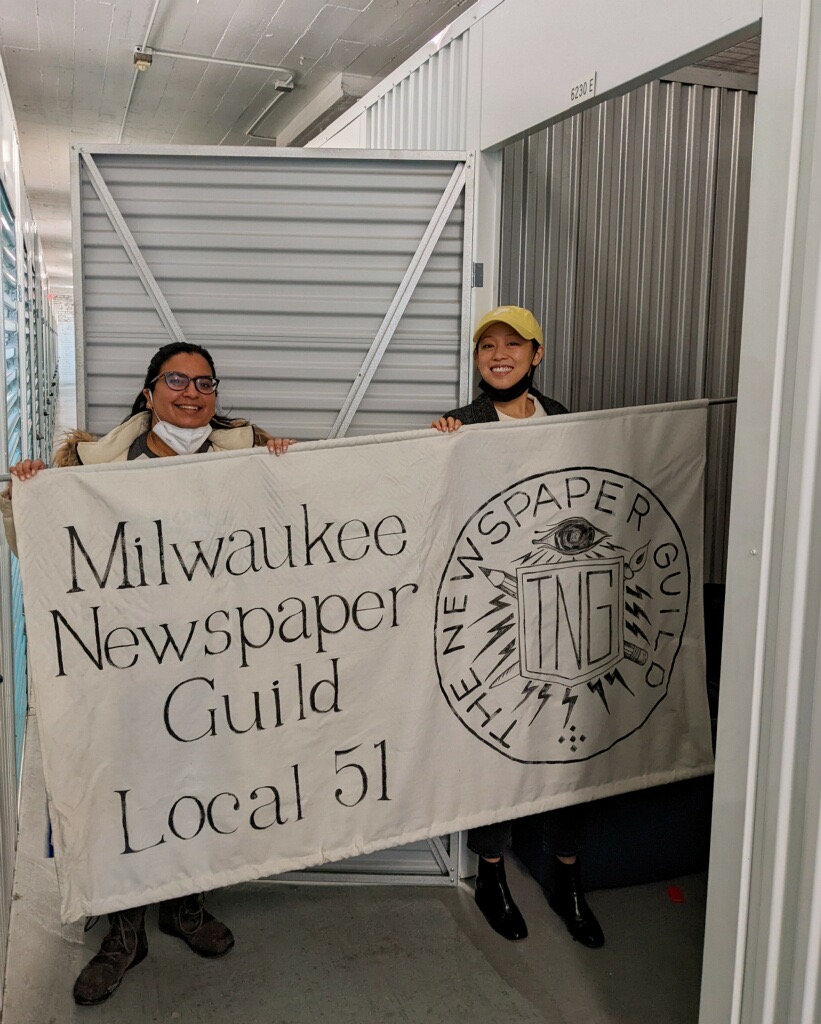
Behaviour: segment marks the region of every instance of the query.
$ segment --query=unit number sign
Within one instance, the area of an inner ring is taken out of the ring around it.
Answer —
[[[574,104],[594,97],[596,92],[596,80],[597,74],[594,73],[587,76],[570,88],[570,103]]]

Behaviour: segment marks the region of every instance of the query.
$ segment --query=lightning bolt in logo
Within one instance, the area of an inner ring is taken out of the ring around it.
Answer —
[[[493,625],[487,631],[491,638],[473,659],[475,663],[484,652],[494,644],[501,640],[501,638],[515,626],[515,615],[512,613],[500,622]]]
[[[538,715],[543,709],[551,695],[550,684],[546,683],[541,688],[539,692],[538,697],[541,703],[533,715],[529,724],[532,725]]]
[[[491,671],[490,675],[493,675],[508,658],[514,653],[516,645],[515,640],[511,640],[503,649],[497,662]]]
[[[511,603],[504,594],[499,594],[490,600],[491,609],[469,624],[470,627],[481,621],[488,616],[501,611],[510,607]]]
[[[635,623],[625,621],[625,628],[630,631],[633,635],[642,637],[649,645],[650,641],[642,629]]]
[[[569,705],[564,725],[565,729],[566,728],[570,720],[573,710],[578,699],[578,697],[572,693],[571,688],[567,687],[562,702],[562,706]]]
[[[514,710],[518,710],[527,700],[533,692],[539,688],[539,683],[532,680],[526,680],[524,689],[522,691],[523,696],[521,701],[515,706]]]
[[[601,677],[595,680],[587,683],[588,689],[599,697],[608,713],[611,714],[605,694],[603,684],[604,681],[610,686],[617,682],[633,696],[635,695],[626,682],[617,668],[610,672],[605,673],[603,679]]]
[[[592,682],[587,682],[588,689],[593,693],[597,694],[601,700],[608,714],[610,714],[610,710],[604,692],[602,681],[600,678]]]
[[[608,684],[612,686],[614,682],[617,682],[633,696],[635,696],[634,692],[629,686],[616,667],[613,671],[605,673],[604,678]]]
[[[637,619],[641,617],[642,618],[649,623],[651,621],[641,606],[636,603],[632,604],[625,602],[625,611]]]
[[[551,695],[551,683],[540,684],[532,680],[528,680],[522,692],[523,694],[522,700],[515,706],[514,710],[518,710],[536,690],[539,690],[537,698],[540,702],[528,725],[532,725],[538,715],[543,709]]]

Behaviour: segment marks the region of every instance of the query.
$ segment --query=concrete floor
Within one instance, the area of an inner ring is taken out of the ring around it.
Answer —
[[[60,927],[54,861],[45,857],[45,801],[35,720],[29,721],[3,1024],[59,1024],[93,1020],[114,1024],[169,1021],[286,1024],[436,1024],[454,1021],[476,1024],[540,1024],[693,1024],[697,1022],[706,882],[700,874],[679,880],[687,902],[672,904],[665,883],[598,892],[590,898],[608,939],[603,950],[591,951],[574,944],[545,901],[537,883],[510,857],[508,877],[531,931],[527,941],[508,943],[489,929],[475,907],[469,888],[248,884],[213,893],[208,907],[233,927],[238,944],[226,958],[211,962],[196,958],[181,942],[157,932],[155,915],[149,918],[149,957],[131,972],[109,1002],[94,1008],[75,1007],[71,993],[74,977],[98,947],[106,926],[102,922],[85,935],[81,924]]]

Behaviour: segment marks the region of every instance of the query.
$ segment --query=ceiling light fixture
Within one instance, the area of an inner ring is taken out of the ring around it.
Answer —
[[[284,146],[300,147],[317,136],[338,117],[362,98],[378,83],[378,79],[365,76],[342,73],[336,76],[299,111],[288,124],[281,126],[277,132],[277,145]],[[256,128],[262,118],[252,127]]]
[[[137,71],[145,71],[150,67],[153,61],[153,57],[152,53],[149,49],[137,46],[133,55],[133,62]]]

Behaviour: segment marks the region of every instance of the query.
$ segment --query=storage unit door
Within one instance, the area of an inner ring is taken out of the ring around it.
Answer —
[[[464,234],[465,158],[323,151],[189,149],[179,152],[172,147],[151,152],[82,150],[76,158],[75,238],[80,368],[79,421],[95,434],[119,423],[137,395],[151,353],[175,337],[205,345],[216,359],[224,405],[273,432],[305,439],[416,428],[457,404],[467,387],[467,351],[462,342],[465,265]]]
[[[308,439],[418,428],[467,399],[469,364],[467,337],[469,244],[463,210],[471,208],[471,163],[465,155],[302,150],[159,148],[138,151],[121,147],[78,150],[74,164],[75,255],[79,423],[98,435],[119,424],[139,393],[148,361],[157,348],[177,338],[206,346],[216,359],[223,408],[259,423],[272,433]],[[456,844],[446,837],[337,864],[323,876],[345,879],[365,873],[395,880],[456,881]]]

